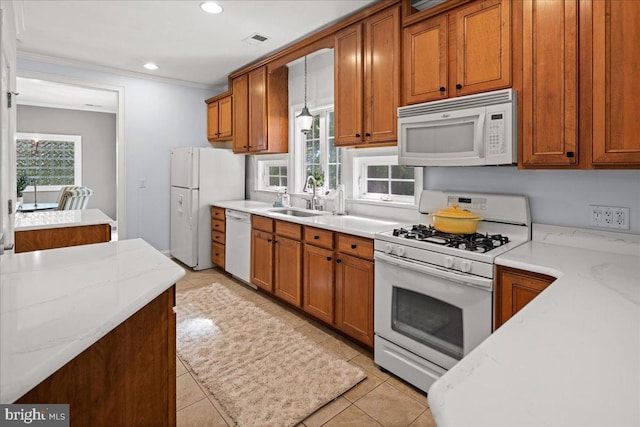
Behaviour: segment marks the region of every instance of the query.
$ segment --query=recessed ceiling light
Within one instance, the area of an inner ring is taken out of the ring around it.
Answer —
[[[204,11],[208,13],[214,14],[218,14],[222,12],[223,8],[217,3],[212,1],[207,1],[209,2],[204,2],[200,4],[200,8]]]
[[[156,64],[149,62],[144,64],[144,68],[148,70],[157,70],[159,68]]]

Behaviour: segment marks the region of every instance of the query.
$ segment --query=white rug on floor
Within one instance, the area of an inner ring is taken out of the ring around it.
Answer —
[[[177,294],[177,350],[180,357],[210,391],[239,426],[294,426],[321,407],[347,391],[366,377],[363,371],[326,351],[287,324],[219,284],[215,283],[208,286],[190,290]]]

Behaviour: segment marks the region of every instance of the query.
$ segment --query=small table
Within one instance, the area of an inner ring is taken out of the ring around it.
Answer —
[[[53,210],[57,208],[58,207],[58,203],[39,203],[36,205],[32,203],[27,203],[29,204],[23,204],[19,206],[17,210],[20,212],[30,212],[44,210]]]

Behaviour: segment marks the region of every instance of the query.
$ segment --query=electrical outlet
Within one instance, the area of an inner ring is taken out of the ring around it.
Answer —
[[[589,225],[596,227],[614,229],[622,229],[627,230],[631,227],[629,225],[630,209],[625,207],[615,207],[605,206],[589,205]]]

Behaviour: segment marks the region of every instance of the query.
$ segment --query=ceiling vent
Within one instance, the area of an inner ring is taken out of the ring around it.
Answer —
[[[253,33],[253,34],[246,38],[241,41],[243,41],[249,44],[254,45],[259,45],[263,43],[269,39],[269,37],[258,33]]]

